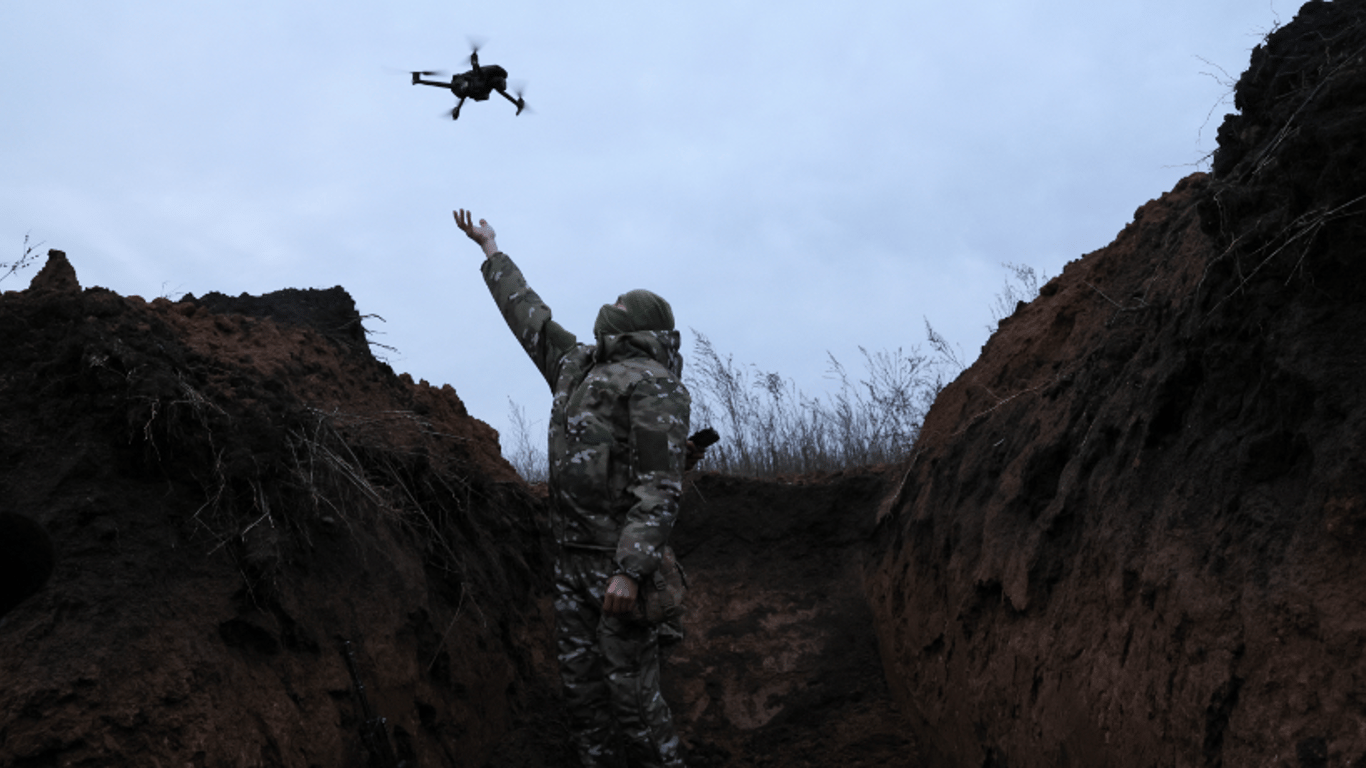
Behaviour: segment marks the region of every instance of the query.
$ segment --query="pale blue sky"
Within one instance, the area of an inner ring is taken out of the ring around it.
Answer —
[[[670,299],[682,329],[697,328],[734,359],[787,375],[812,395],[823,390],[827,350],[856,370],[858,350],[924,346],[924,318],[975,358],[1009,261],[1055,275],[1066,262],[1109,243],[1141,204],[1167,191],[1213,148],[1217,126],[1232,104],[1225,76],[1237,78],[1261,37],[1299,7],[1275,2],[1157,0],[989,2],[546,2],[110,2],[5,0],[0,18],[0,262],[19,256],[25,234],[68,252],[82,283],[143,296],[252,292],[343,285],[373,322],[394,369],[457,389],[472,414],[504,430],[510,395],[542,426],[549,393],[498,317],[477,270],[482,253],[453,226],[450,210],[465,206],[497,227],[499,239],[569,329],[586,336],[599,306],[629,288],[646,287]],[[536,113],[518,117],[504,100],[468,104],[457,123],[441,117],[454,103],[448,91],[409,85],[408,69],[465,70],[468,34],[485,38],[481,61],[506,66]],[[0,286],[22,289],[32,271]]]

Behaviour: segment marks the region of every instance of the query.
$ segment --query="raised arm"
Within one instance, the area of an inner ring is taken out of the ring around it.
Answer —
[[[486,283],[501,313],[512,332],[552,388],[557,365],[563,356],[578,344],[576,337],[553,320],[551,310],[527,284],[522,274],[510,257],[498,250],[493,229],[483,218],[475,227],[470,213],[464,209],[453,212],[458,227],[480,246],[486,256],[481,268]]]

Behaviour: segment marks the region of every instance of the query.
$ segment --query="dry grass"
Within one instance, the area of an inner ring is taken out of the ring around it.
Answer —
[[[828,353],[827,375],[837,387],[825,396],[809,396],[783,375],[735,363],[731,356],[719,354],[705,335],[694,331],[696,338],[689,388],[693,396],[693,426],[713,426],[723,439],[709,450],[700,467],[734,475],[767,476],[828,471],[895,461],[906,454],[915,442],[925,414],[943,384],[944,361],[915,349],[873,352],[859,347],[864,360],[864,374],[855,380],[840,361]]]
[[[823,396],[809,396],[784,376],[739,363],[717,351],[707,336],[694,330],[695,347],[685,380],[693,399],[692,428],[714,427],[722,440],[710,448],[699,468],[750,477],[828,471],[895,461],[906,454],[914,443],[926,411],[945,382],[945,372],[957,373],[957,358],[923,354],[918,349],[872,352],[860,347],[864,360],[864,374],[856,379],[834,355],[829,355],[827,372],[837,389]],[[544,443],[533,439],[523,408],[509,400],[511,429],[504,456],[527,482],[543,482],[547,475]]]
[[[835,385],[823,395],[809,395],[791,379],[744,364],[717,350],[705,334],[692,330],[696,342],[683,377],[693,399],[691,430],[713,427],[721,434],[721,441],[710,448],[698,468],[734,475],[760,477],[835,471],[898,461],[911,453],[925,416],[940,390],[971,363],[926,321],[928,353],[918,348],[874,351],[858,347],[863,358],[862,375],[855,376],[829,352],[826,378]],[[503,454],[523,478],[533,483],[546,480],[545,441],[533,438],[523,408],[509,400],[512,433]],[[1026,265],[1006,263],[1004,287],[991,307],[991,330],[1038,294],[1048,277]]]

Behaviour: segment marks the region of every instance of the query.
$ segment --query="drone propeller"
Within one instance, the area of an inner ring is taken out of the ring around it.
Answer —
[[[470,62],[473,68],[477,70],[479,68],[478,53],[480,49],[484,46],[487,40],[481,36],[469,35],[467,41],[471,50],[470,57]]]
[[[523,95],[525,91],[525,84],[518,84],[513,92],[516,98],[514,103],[517,105],[517,115],[522,114],[524,110],[529,113],[535,112],[527,106]]]
[[[436,83],[420,79],[425,76],[435,76],[439,77],[444,76],[445,73],[440,71],[411,71],[412,84],[415,85],[421,83],[429,85],[436,85]]]

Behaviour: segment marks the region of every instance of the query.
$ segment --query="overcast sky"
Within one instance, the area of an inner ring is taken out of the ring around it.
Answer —
[[[925,318],[972,360],[984,342],[1009,261],[1055,276],[1065,263],[1108,244],[1138,208],[1202,166],[1253,46],[1299,8],[1282,0],[987,0],[983,2],[578,2],[138,1],[3,0],[0,11],[0,262],[21,256],[24,236],[67,252],[82,284],[147,298],[345,286],[376,331],[395,370],[457,389],[471,413],[503,431],[512,397],[542,429],[550,394],[496,313],[477,269],[483,254],[455,228],[450,210],[466,206],[496,227],[499,241],[566,327],[586,338],[599,305],[634,287],[649,288],[671,300],[689,354],[695,328],[736,360],[789,376],[810,395],[824,391],[827,351],[857,370],[860,344],[872,350],[925,347]],[[455,101],[449,91],[412,85],[406,69],[466,70],[469,35],[484,38],[481,63],[505,66],[535,112],[521,116],[503,99],[467,103],[457,123],[445,116]],[[0,284],[4,291],[25,288],[34,268]]]

